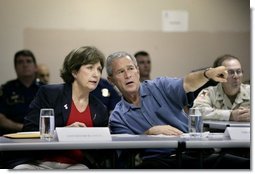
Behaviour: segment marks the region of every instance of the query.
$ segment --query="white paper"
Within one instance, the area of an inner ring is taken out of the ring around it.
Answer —
[[[112,134],[111,137],[138,137],[141,135],[127,134]]]
[[[17,132],[17,134],[34,134],[38,133],[39,134],[41,132],[37,131],[30,131],[26,132]]]
[[[184,32],[188,31],[188,12],[183,10],[172,10],[166,11],[162,11],[162,30],[166,32]]]
[[[250,127],[227,127],[224,133],[225,136],[229,136],[231,140],[250,140]]]
[[[201,137],[194,137],[189,134],[191,133],[185,133],[181,134],[181,136],[179,137],[184,138],[207,138],[209,136],[210,132],[209,131],[201,133]]]
[[[113,140],[111,138],[110,132],[108,127],[68,127],[57,127],[56,130],[59,141],[80,141],[78,142],[85,141],[87,142],[92,141],[109,141]]]
[[[171,137],[178,137],[174,135],[166,135],[162,134],[158,134],[156,135],[149,135],[147,136],[154,137],[162,137],[162,138],[166,137],[170,138]]]

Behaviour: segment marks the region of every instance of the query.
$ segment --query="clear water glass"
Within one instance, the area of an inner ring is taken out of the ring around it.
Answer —
[[[54,136],[55,123],[54,114],[54,109],[48,108],[44,108],[40,110],[40,122],[39,126],[40,134],[40,138],[43,140],[49,141],[53,140]]]
[[[189,117],[188,121],[189,120],[188,124],[189,132],[190,137],[198,138],[202,137],[203,129],[203,122],[202,113],[200,109],[201,108],[190,108],[189,113]]]

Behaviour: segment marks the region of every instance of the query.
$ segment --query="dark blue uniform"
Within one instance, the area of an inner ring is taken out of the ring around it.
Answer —
[[[116,104],[120,101],[121,97],[111,84],[105,79],[101,78],[97,87],[94,91],[91,92],[91,94],[95,96],[107,107],[108,111],[112,111],[114,109]]]
[[[27,113],[28,113],[29,105],[34,98],[38,90],[41,85],[37,82],[36,81],[29,87],[24,86],[18,79],[9,81],[1,87],[0,92],[0,113],[4,114],[6,117],[14,121],[19,123],[23,123],[24,118]],[[2,135],[8,133],[12,133],[10,130],[0,129],[0,135]]]

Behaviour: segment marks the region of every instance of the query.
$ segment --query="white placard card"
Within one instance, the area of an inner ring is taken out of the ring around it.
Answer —
[[[231,140],[250,140],[250,127],[227,127],[224,133],[225,136],[229,136]]]
[[[113,140],[111,138],[110,132],[108,127],[57,127],[56,130],[59,141],[80,141],[78,142],[84,141],[88,142],[89,141],[109,141]]]

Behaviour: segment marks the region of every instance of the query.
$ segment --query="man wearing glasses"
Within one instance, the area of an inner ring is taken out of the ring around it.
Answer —
[[[250,84],[242,84],[243,76],[243,71],[240,62],[238,58],[232,55],[223,55],[215,60],[214,67],[220,66],[222,65],[226,67],[228,72],[227,82],[220,83],[216,86],[206,88],[201,91],[196,99],[195,99],[193,107],[198,107],[203,108],[204,114],[203,120],[218,120],[248,122],[250,121]]]

